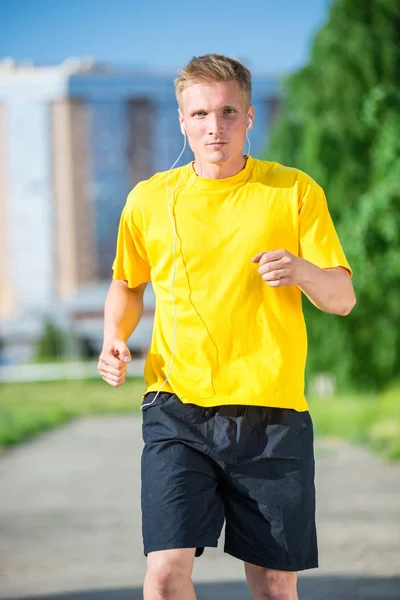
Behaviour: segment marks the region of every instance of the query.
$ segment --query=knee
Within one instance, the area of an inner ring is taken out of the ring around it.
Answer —
[[[188,561],[188,557],[175,551],[161,551],[148,554],[148,565],[146,577],[151,583],[151,587],[158,592],[161,597],[168,597],[181,589],[191,578],[191,574],[190,561]]]
[[[270,572],[268,577],[267,575],[266,592],[265,600],[297,600],[296,581],[293,575],[285,572],[280,573]]]
[[[150,580],[152,588],[157,592],[160,597],[165,598],[175,594],[182,587],[184,579],[184,574],[169,563],[152,568],[149,568],[146,576]]]
[[[266,591],[264,595],[260,597],[260,600],[297,600],[297,594],[294,595],[293,591],[288,590],[280,589],[282,588],[276,589],[271,588]]]
[[[246,574],[249,585],[256,600],[298,600],[297,591],[297,573],[293,572],[286,572],[262,568],[246,564]]]

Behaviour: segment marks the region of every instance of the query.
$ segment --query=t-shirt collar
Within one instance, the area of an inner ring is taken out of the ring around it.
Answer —
[[[193,187],[211,190],[220,190],[220,191],[229,189],[245,181],[250,177],[255,161],[252,157],[246,155],[246,164],[239,172],[232,176],[220,179],[214,179],[204,178],[197,175],[194,169],[194,160],[190,165],[189,185]]]

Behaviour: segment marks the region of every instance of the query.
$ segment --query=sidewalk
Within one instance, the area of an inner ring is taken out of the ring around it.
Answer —
[[[140,415],[86,418],[45,434],[4,454],[0,459],[0,598],[47,598],[55,600],[139,600],[146,566],[142,550],[140,515],[140,456],[142,444]],[[373,600],[400,599],[400,464],[387,464],[341,442],[320,441],[316,444],[318,525],[320,568],[299,574],[299,600]],[[196,558],[193,576],[198,600],[251,600],[240,561],[222,553],[222,536],[219,549],[207,549],[202,557]]]

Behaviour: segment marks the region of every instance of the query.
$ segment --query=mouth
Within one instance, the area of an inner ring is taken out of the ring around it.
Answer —
[[[215,142],[207,144],[208,146],[215,147],[221,147],[227,144],[227,142]]]

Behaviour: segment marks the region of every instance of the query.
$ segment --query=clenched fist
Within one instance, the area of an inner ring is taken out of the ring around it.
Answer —
[[[124,341],[120,340],[115,340],[115,341],[105,343],[102,350],[97,367],[104,381],[115,387],[118,387],[125,383],[127,364],[131,359],[129,350]]]
[[[303,259],[294,255],[285,249],[261,252],[252,258],[252,262],[259,263],[260,266],[258,270],[262,278],[269,287],[276,287],[288,285],[298,285],[301,280],[303,271],[306,261]]]

